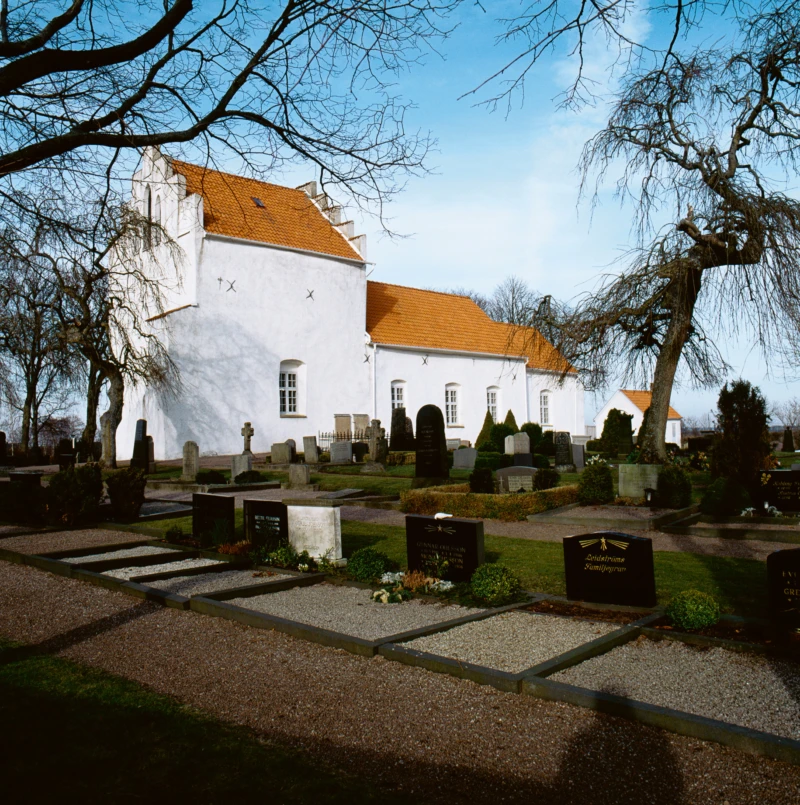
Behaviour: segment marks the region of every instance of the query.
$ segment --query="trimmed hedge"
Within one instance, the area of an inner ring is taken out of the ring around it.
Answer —
[[[533,490],[540,491],[557,487],[560,482],[560,475],[556,470],[549,468],[540,468],[533,477]]]
[[[386,458],[385,463],[386,466],[398,466],[411,465],[415,464],[416,458],[416,453],[413,451],[398,451],[396,452],[390,452]]]
[[[492,494],[496,492],[495,483],[492,470],[488,468],[480,468],[473,470],[469,477],[470,492],[475,493]]]
[[[610,468],[606,465],[597,464],[586,466],[579,479],[577,498],[582,505],[598,505],[610,503],[614,500],[613,480]]]
[[[490,469],[494,471],[514,465],[513,464],[513,456],[497,452],[479,452],[476,458],[475,469]]]
[[[570,485],[531,493],[499,494],[457,494],[454,487],[435,487],[401,492],[401,510],[408,513],[432,515],[438,512],[446,512],[456,516],[483,519],[496,519],[511,522],[525,520],[528,515],[536,514],[578,502],[578,486]]]

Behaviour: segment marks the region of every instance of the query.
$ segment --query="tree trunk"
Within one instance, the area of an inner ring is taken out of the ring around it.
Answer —
[[[99,405],[99,400],[104,378],[102,370],[90,365],[88,371],[86,415],[86,420],[84,429],[81,436],[82,443],[87,446],[90,450],[95,440],[97,431],[97,413]]]
[[[23,405],[22,416],[21,434],[20,439],[20,447],[23,455],[28,455],[30,438],[31,426],[32,395],[30,391],[26,393],[26,397]]]
[[[677,369],[683,349],[690,335],[695,304],[700,288],[701,271],[691,266],[679,268],[674,281],[674,288],[670,294],[669,306],[671,317],[656,363],[653,379],[650,411],[641,449],[641,462],[646,463],[664,463],[667,457],[665,439],[672,390]]]
[[[107,372],[107,377],[109,381],[109,408],[103,419],[103,453],[102,458],[107,468],[117,469],[116,440],[116,432],[122,418],[124,402],[124,382],[122,374],[118,369],[114,368]]]

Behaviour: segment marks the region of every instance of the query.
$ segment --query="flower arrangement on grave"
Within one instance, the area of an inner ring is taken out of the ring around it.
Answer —
[[[235,556],[244,556],[249,555],[252,551],[254,546],[250,542],[244,541],[240,541],[235,543],[227,543],[220,545],[217,549],[217,553]]]
[[[453,582],[429,576],[422,571],[409,571],[407,572],[388,572],[383,574],[380,580],[384,586],[373,593],[372,600],[381,603],[400,603],[411,598],[414,593],[421,594],[429,594],[446,593],[456,588]]]
[[[413,594],[404,588],[401,583],[395,585],[387,586],[372,593],[372,600],[378,603],[390,604],[393,603],[401,603],[411,598]]]
[[[587,459],[586,464],[587,465],[607,466],[609,462],[604,458],[599,455],[595,455]]]

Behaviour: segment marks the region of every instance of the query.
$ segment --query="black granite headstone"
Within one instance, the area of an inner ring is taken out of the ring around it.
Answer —
[[[143,419],[139,419],[136,423],[135,436],[133,451],[133,455],[130,462],[130,467],[141,470],[146,473],[148,472],[148,466],[149,454],[147,436],[147,421]]]
[[[775,551],[767,557],[767,565],[768,587],[770,610],[773,619],[790,628],[800,629],[800,548]]]
[[[448,565],[443,578],[456,582],[465,582],[470,580],[474,572],[484,561],[484,536],[483,521],[458,518],[448,518],[437,520],[433,516],[415,515],[406,515],[407,558],[409,570],[428,571],[432,563],[447,561]]]
[[[567,595],[570,599],[630,606],[651,607],[656,606],[656,598],[652,543],[651,539],[607,531],[598,532],[564,538],[563,543]]]
[[[410,417],[406,417],[405,423],[405,440],[406,450],[415,450],[416,442],[415,442],[413,422]]]
[[[5,432],[0,431],[0,460],[5,459],[6,457],[6,449],[7,451],[6,442],[6,436]]]
[[[555,448],[555,462],[556,466],[565,466],[573,464],[570,433],[562,431],[556,433],[554,438]]]
[[[294,464],[297,460],[297,453],[296,444],[295,440],[290,438],[286,440],[285,444],[289,446],[291,454],[290,460]]]
[[[520,454],[514,454],[513,458],[514,462],[514,466],[527,467],[533,467],[533,453],[522,453]]]
[[[415,477],[420,478],[449,478],[449,473],[444,420],[442,412],[437,406],[429,404],[422,407],[417,415],[416,430],[416,458]]]
[[[390,429],[390,449],[393,451],[404,451],[410,449],[406,444],[406,412],[404,407],[399,407],[392,410],[391,424]]]
[[[288,527],[287,506],[279,501],[256,500],[244,499],[243,505],[245,540],[258,547],[264,547],[270,552],[288,544]]]
[[[71,439],[61,439],[58,444],[56,450],[56,458],[60,471],[66,470],[69,466],[75,466],[76,460],[76,452]]]
[[[212,494],[192,493],[192,529],[193,537],[198,540],[203,547],[228,543],[233,541],[235,532],[235,498]]]
[[[800,473],[790,470],[769,470],[761,473],[759,486],[764,500],[782,512],[800,512]]]

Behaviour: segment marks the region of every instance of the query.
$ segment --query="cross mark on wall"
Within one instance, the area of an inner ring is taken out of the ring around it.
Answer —
[[[428,365],[428,357],[430,356],[424,356],[423,355],[422,360],[423,365]]]
[[[307,295],[306,299],[310,299],[309,298],[313,301],[315,301],[314,298],[314,290],[311,290],[307,289]]]
[[[364,363],[370,363],[370,356],[367,354],[365,354],[364,357]]]
[[[233,290],[235,292],[237,292],[234,286],[236,281],[235,279],[233,282],[228,281],[229,286],[226,292]]]

